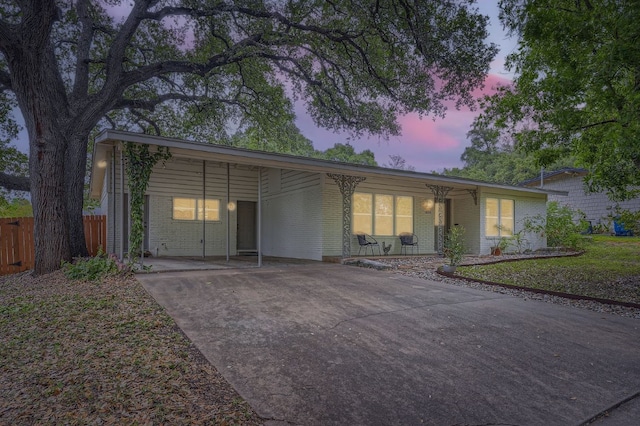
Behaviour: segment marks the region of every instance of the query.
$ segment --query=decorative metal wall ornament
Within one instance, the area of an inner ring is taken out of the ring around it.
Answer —
[[[474,201],[474,204],[477,205],[477,190],[475,189],[466,189],[466,190],[472,197]]]
[[[433,193],[435,198],[435,202],[441,206],[438,209],[438,221],[437,225],[438,227],[437,242],[438,254],[444,254],[444,215],[445,201],[447,194],[454,188],[452,187],[426,184],[426,187],[430,189]]]
[[[335,181],[342,195],[343,212],[342,235],[342,258],[350,257],[351,253],[351,212],[352,196],[358,184],[367,179],[364,177],[352,176],[339,174],[327,173],[327,176]]]

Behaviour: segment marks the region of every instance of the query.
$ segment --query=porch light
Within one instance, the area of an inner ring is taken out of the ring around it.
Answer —
[[[236,208],[236,203],[232,201],[228,203],[227,208],[230,211],[234,211]]]
[[[107,164],[107,161],[105,160],[101,160],[97,162],[97,167],[100,168],[106,168]]]
[[[424,200],[421,204],[422,208],[423,209],[425,213],[429,214],[431,213],[434,206],[434,200],[430,199],[426,199],[428,200]]]

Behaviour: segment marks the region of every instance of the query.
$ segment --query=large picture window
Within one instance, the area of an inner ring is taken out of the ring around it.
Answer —
[[[383,195],[375,194],[375,220],[374,235],[393,235],[394,225],[394,197],[390,195]]]
[[[514,231],[514,200],[509,199],[487,198],[486,200],[485,213],[485,235],[489,237],[495,237],[512,236]]]
[[[202,221],[203,219],[207,221],[220,221],[220,199],[209,199],[181,198],[175,197],[173,200],[173,219],[178,220],[183,220]]]
[[[353,198],[353,213],[352,230],[354,234],[363,233],[384,236],[398,235],[406,232],[413,233],[413,198],[408,196],[397,196],[382,194],[354,193]]]
[[[358,193],[354,193],[353,198],[353,216],[352,229],[354,234],[372,234],[373,225],[372,204],[373,197],[372,194]]]

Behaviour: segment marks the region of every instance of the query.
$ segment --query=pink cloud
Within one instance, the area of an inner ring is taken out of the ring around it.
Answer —
[[[460,142],[450,134],[444,130],[442,126],[443,120],[434,121],[429,118],[421,118],[416,114],[410,114],[399,118],[399,121],[402,127],[402,139],[407,143],[411,145],[417,145],[429,148],[438,151],[444,151],[460,147]]]
[[[421,117],[413,113],[398,117],[401,128],[401,135],[387,141],[375,136],[356,140],[350,139],[347,133],[337,133],[324,129],[318,128],[304,110],[303,103],[299,102],[295,104],[298,117],[297,123],[303,133],[312,140],[316,149],[326,149],[338,142],[343,143],[349,141],[357,151],[368,149],[373,151],[379,164],[388,163],[390,155],[401,155],[409,164],[414,166],[419,171],[440,171],[444,168],[461,167],[460,156],[468,144],[466,136],[474,119],[480,111],[473,111],[468,108],[455,109],[453,102],[449,106],[445,118]],[[474,91],[474,96],[478,97],[483,94],[495,93],[496,87],[511,83],[510,79],[494,74],[489,74],[486,79],[485,88]]]
[[[485,95],[491,95],[496,93],[498,87],[503,86],[509,86],[513,84],[512,79],[495,74],[491,73],[485,78],[484,87],[481,89],[479,88],[473,91],[474,97],[478,98]]]

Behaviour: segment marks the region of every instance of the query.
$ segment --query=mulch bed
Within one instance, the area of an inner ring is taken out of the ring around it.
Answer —
[[[70,282],[60,271],[34,279],[29,273],[0,277],[0,416],[0,424],[180,424],[255,425],[263,423],[251,408],[181,332],[173,321],[134,278],[122,276],[111,277],[100,282]]]

